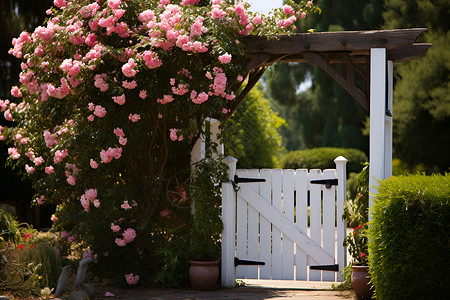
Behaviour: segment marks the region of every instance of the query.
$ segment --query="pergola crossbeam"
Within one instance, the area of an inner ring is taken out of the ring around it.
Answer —
[[[301,33],[289,35],[279,35],[272,39],[267,39],[266,37],[254,36],[248,36],[245,42],[247,49],[247,53],[250,55],[258,53],[274,54],[275,55],[296,53],[300,51],[326,52],[329,51],[352,51],[365,50],[373,48],[381,48],[392,49],[413,44],[418,36],[427,30],[426,28],[418,28],[414,29],[385,30],[373,31],[351,31],[329,32],[305,33]]]

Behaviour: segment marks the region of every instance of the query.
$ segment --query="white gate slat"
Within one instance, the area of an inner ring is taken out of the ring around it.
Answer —
[[[304,232],[307,232],[307,226],[308,219],[307,208],[308,186],[307,180],[308,180],[308,169],[300,169],[296,171],[295,181],[296,199],[296,226]],[[296,247],[295,261],[296,265],[296,280],[307,280],[307,256],[305,252],[299,247],[302,246],[297,244]]]
[[[283,213],[290,222],[294,223],[294,170],[283,170],[283,177],[282,181],[283,187],[283,206],[282,204]],[[294,242],[287,236],[283,233],[282,242],[282,280],[294,280]]]
[[[321,245],[321,200],[322,198],[321,193],[322,185],[318,184],[309,184],[310,194],[310,236],[312,240]],[[309,177],[309,181],[316,179],[322,179],[322,175],[321,170],[314,169],[310,171]],[[321,271],[310,270],[309,276],[309,280],[314,281],[321,281]]]
[[[322,262],[325,264],[331,264],[334,260],[333,256],[324,251],[320,245],[308,238],[307,233],[300,230],[279,211],[273,206],[268,204],[257,192],[252,190],[252,196],[247,199],[249,205],[253,206],[260,214],[267,216],[268,221],[272,223],[272,225],[280,230],[294,242],[302,246],[302,247],[314,260]],[[274,263],[273,261],[273,267],[275,267]]]
[[[236,215],[237,226],[236,255],[239,259],[247,259],[247,203],[244,199],[242,193],[238,193],[237,202],[237,207],[236,205],[237,210]],[[236,267],[236,278],[246,278],[247,272],[247,265],[240,265]],[[243,178],[248,170],[238,170],[237,175]]]
[[[275,226],[271,220],[272,226],[272,280],[278,280],[282,278],[282,272],[281,268],[282,264],[281,253],[282,250],[281,245],[281,233],[280,229]],[[272,178],[273,204],[273,208],[281,212],[281,198],[282,176],[281,169],[274,169],[272,172]],[[269,217],[269,216],[263,213],[263,215]]]
[[[260,246],[259,261],[265,262],[265,266],[260,266],[260,279],[271,279],[271,266],[272,262],[271,257],[271,223],[262,215],[260,215]],[[271,175],[272,171],[269,169],[262,169],[259,177],[266,179],[266,182],[260,184],[260,194],[268,204],[271,204]]]
[[[323,249],[329,253],[330,255],[335,256],[335,226],[336,188],[333,184],[329,189],[325,188],[323,190]],[[322,272],[322,281],[335,281],[335,272]],[[324,179],[336,179],[336,174],[335,170],[327,169],[329,170],[324,170],[323,175]]]
[[[248,253],[247,258],[254,261],[258,260],[259,244],[259,214],[252,206],[248,206]],[[247,279],[258,279],[258,266],[247,266]],[[241,185],[244,190],[252,189],[259,192],[259,183],[246,183]],[[246,173],[246,177],[253,178],[259,178],[259,170],[252,169]]]

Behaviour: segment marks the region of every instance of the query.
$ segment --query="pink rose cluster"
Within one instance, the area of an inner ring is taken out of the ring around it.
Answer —
[[[140,276],[138,275],[133,275],[133,273],[129,273],[131,274],[126,274],[125,277],[126,281],[128,285],[133,285],[137,284],[138,280],[139,282]]]
[[[110,147],[106,150],[101,150],[100,155],[102,163],[106,163],[104,164],[111,162],[114,157],[114,159],[118,159],[121,157],[122,153],[122,148],[120,147],[116,147],[114,148]]]
[[[115,240],[115,244],[116,242],[117,246],[122,247],[126,246],[126,244],[133,242],[136,236],[136,233],[134,229],[130,228],[127,229],[123,231],[122,236],[124,238],[116,238]],[[115,228],[111,227],[114,232],[116,232],[117,228]],[[119,230],[120,232],[120,228],[119,226]]]
[[[93,203],[94,207],[98,208],[100,206],[100,202],[99,199],[95,199],[97,198],[97,190],[95,189],[88,189],[82,196],[81,194],[80,201],[82,206],[86,212],[89,212],[90,210],[90,203]]]
[[[67,231],[63,231],[60,233],[60,237],[70,243],[75,241],[77,239],[77,235],[70,235]]]

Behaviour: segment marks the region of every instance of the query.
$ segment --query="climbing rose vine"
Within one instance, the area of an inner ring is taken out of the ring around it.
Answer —
[[[22,32],[18,38],[13,39],[10,54],[22,60],[19,86],[11,87],[11,100],[0,100],[0,109],[10,126],[0,127],[0,140],[6,140],[10,145],[8,163],[33,182],[36,193],[34,202],[38,204],[51,203],[58,205],[57,212],[53,218],[56,228],[75,236],[95,253],[99,264],[129,274],[138,270],[143,256],[148,254],[157,243],[158,232],[167,232],[163,225],[165,219],[177,220],[176,214],[166,199],[168,181],[181,171],[190,172],[189,153],[203,129],[202,125],[206,116],[221,120],[226,117],[241,85],[245,83],[246,48],[243,39],[248,35],[262,35],[269,36],[294,31],[296,22],[314,8],[311,1],[301,1],[299,5],[291,1],[268,16],[250,12],[248,3],[228,0],[203,1],[199,0],[54,0],[54,7],[47,11],[48,18],[44,25],[36,28],[32,33]],[[132,282],[136,283],[139,277],[135,276]]]

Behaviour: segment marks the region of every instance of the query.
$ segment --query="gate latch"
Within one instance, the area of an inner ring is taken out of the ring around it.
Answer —
[[[266,179],[262,178],[246,178],[238,177],[238,175],[234,175],[234,181],[236,184],[239,183],[247,183],[262,182],[266,182]]]
[[[310,183],[313,184],[324,184],[327,189],[331,188],[332,185],[338,185],[338,179],[324,179],[320,180],[311,180]]]

